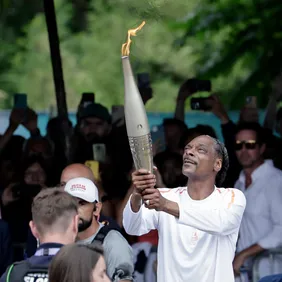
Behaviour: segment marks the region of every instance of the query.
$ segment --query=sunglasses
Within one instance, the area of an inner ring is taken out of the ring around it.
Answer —
[[[237,140],[235,144],[235,150],[238,151],[242,149],[244,145],[246,149],[251,150],[255,149],[257,144],[259,143],[255,140],[247,140],[241,141]]]

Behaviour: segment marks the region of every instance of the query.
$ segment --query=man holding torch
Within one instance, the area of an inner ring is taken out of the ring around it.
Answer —
[[[131,235],[139,236],[147,233],[151,230],[157,229],[159,236],[157,276],[158,282],[234,282],[234,277],[232,264],[241,220],[245,209],[246,201],[244,194],[239,190],[231,188],[216,188],[224,181],[229,164],[227,151],[224,145],[217,140],[209,136],[199,136],[186,145],[183,156],[183,174],[189,178],[187,187],[180,187],[173,189],[155,189],[156,179],[153,173],[152,152],[152,145],[148,122],[144,106],[134,80],[129,59],[129,48],[131,41],[130,36],[133,35],[145,25],[144,21],[139,27],[128,31],[128,39],[122,48],[122,60],[125,88],[125,116],[128,138],[136,170],[132,175],[134,190],[128,201],[123,213],[123,225],[126,232]]]
[[[185,148],[183,159],[183,174],[189,178],[187,187],[181,187],[174,189],[155,189],[155,175],[142,168],[134,172],[132,177],[135,188],[125,208],[123,215],[123,226],[128,234],[140,236],[147,233],[151,230],[157,229],[159,233],[157,282],[186,281],[209,282],[230,282],[234,281],[232,262],[234,257],[239,228],[246,203],[245,197],[240,190],[234,189],[217,188],[214,184],[223,182],[228,166],[228,158],[226,150],[223,144],[208,136],[200,136],[191,141]]]

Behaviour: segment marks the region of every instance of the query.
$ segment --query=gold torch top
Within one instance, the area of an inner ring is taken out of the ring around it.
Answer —
[[[145,24],[145,21],[143,21],[141,25],[134,29],[129,29],[128,31],[127,42],[122,45],[122,47],[121,52],[123,57],[128,57],[130,53],[130,45],[132,41],[131,38],[131,36],[136,36],[136,33],[142,29]]]

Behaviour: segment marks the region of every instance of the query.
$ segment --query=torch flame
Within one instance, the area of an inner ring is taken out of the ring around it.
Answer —
[[[131,36],[136,36],[136,33],[142,29],[145,24],[145,21],[143,21],[142,24],[135,29],[132,29],[128,30],[128,33],[127,42],[122,45],[122,51],[121,49],[122,56],[129,56],[130,52],[130,45],[132,41],[131,38]]]

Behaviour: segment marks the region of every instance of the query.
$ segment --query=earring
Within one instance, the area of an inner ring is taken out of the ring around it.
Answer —
[[[39,248],[40,244],[39,240],[40,239],[36,238],[37,242],[37,248]]]

